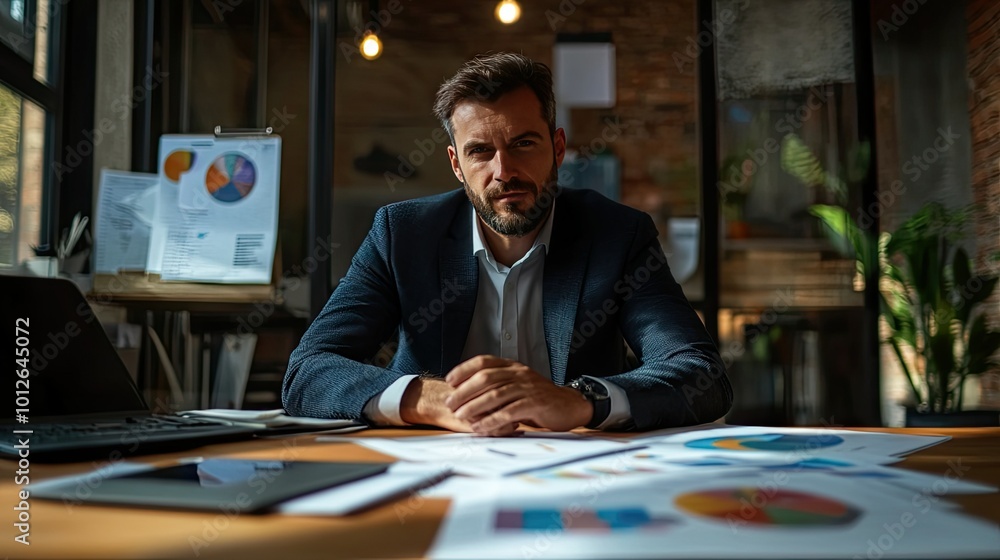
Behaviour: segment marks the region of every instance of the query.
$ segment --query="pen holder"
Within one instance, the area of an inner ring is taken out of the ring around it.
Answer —
[[[59,263],[56,257],[46,256],[36,256],[25,261],[24,265],[28,272],[35,276],[44,277],[54,277],[58,276],[59,270]]]
[[[90,250],[88,249],[84,249],[71,256],[59,260],[59,273],[64,275],[71,276],[82,272],[89,256]]]

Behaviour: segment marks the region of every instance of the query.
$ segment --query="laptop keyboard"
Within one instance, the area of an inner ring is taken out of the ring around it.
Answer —
[[[27,439],[31,459],[46,462],[64,462],[113,457],[115,452],[121,457],[180,450],[208,444],[251,439],[255,428],[234,426],[223,423],[172,416],[136,416],[69,423],[57,422],[33,422],[29,426],[15,425],[19,428],[32,430],[30,434],[16,433],[12,430],[4,434],[0,433],[0,456],[19,458],[26,452],[21,442]]]
[[[218,428],[224,424],[178,417],[151,416],[153,417],[129,417],[116,421],[104,421],[88,423],[53,423],[31,424],[32,435],[39,441],[56,441],[67,442],[71,440],[103,439],[109,436],[136,435],[149,435],[155,433],[170,433],[201,428]]]

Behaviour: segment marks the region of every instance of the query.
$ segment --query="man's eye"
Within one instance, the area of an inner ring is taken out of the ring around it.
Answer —
[[[485,147],[475,147],[470,149],[468,153],[471,154],[479,154],[487,152]]]
[[[516,147],[529,147],[535,144],[535,142],[531,140],[520,140],[513,145]]]

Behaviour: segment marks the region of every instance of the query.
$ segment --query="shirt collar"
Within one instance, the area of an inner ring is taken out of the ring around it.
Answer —
[[[481,229],[482,225],[478,215],[474,207],[471,209],[472,215],[472,250],[474,257],[480,253],[484,251],[489,261],[495,261],[492,253],[485,242]],[[553,196],[551,209],[531,248],[526,255],[532,253],[539,246],[543,247],[547,256],[549,250],[549,246],[551,238],[555,209],[555,199]]]

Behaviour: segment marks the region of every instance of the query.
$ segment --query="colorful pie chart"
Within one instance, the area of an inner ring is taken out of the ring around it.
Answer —
[[[243,199],[249,194],[255,185],[256,177],[256,169],[251,160],[238,153],[226,153],[216,158],[206,171],[206,187],[209,193],[216,199],[222,202],[232,203]]]
[[[861,512],[839,501],[816,495],[784,489],[770,490],[746,487],[691,492],[679,495],[675,500],[676,507],[692,515],[713,518],[729,523],[760,525],[803,526],[832,526],[849,524],[860,517]]]
[[[686,447],[698,449],[745,451],[767,451],[776,452],[807,451],[827,448],[839,445],[845,441],[841,437],[832,435],[763,434],[751,436],[734,436],[698,439],[687,442]]]
[[[170,180],[174,182],[179,182],[181,174],[187,172],[195,163],[195,153],[187,150],[176,150],[168,155],[163,164],[163,174]]]

